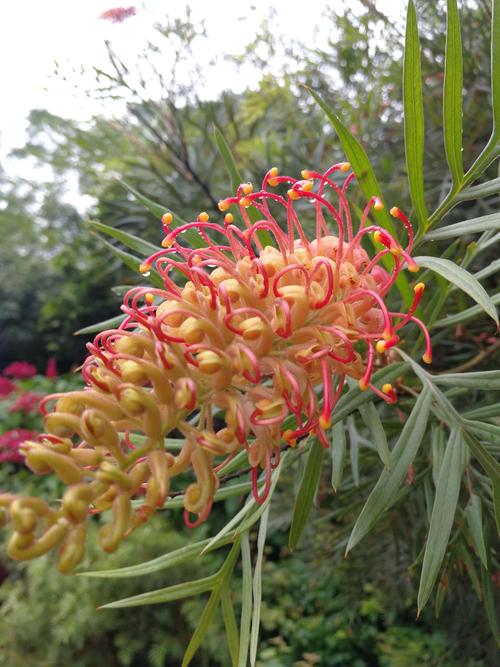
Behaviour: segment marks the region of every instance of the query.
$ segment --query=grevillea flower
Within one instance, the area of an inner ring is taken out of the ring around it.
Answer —
[[[36,375],[37,371],[36,367],[28,362],[24,361],[17,361],[11,363],[6,367],[4,368],[3,373],[4,376],[12,377],[18,379],[28,379]]]
[[[103,20],[107,20],[115,23],[119,23],[136,14],[136,9],[133,5],[129,7],[120,7],[114,8],[107,10],[100,14],[99,18]]]
[[[21,412],[25,414],[38,413],[41,400],[43,399],[44,395],[36,392],[27,391],[20,394],[18,396],[9,408],[9,412]]]
[[[0,376],[0,399],[8,397],[12,393],[16,390],[16,386],[10,379]]]
[[[36,433],[26,429],[13,429],[1,434],[0,435],[0,463],[6,462],[23,463],[24,458],[20,452],[20,445],[28,439],[36,437]]]
[[[373,366],[384,363],[387,351],[398,343],[401,329],[410,323],[421,327],[426,339],[425,362],[432,360],[428,331],[414,314],[423,292],[423,283],[415,284],[413,302],[407,312],[391,311],[385,298],[402,270],[419,270],[411,256],[413,237],[410,223],[397,207],[390,212],[400,222],[405,244],[370,220],[371,213],[384,207],[378,197],[371,198],[355,226],[345,192],[354,177],[347,163],[336,164],[324,173],[304,171],[301,180],[279,175],[273,167],[255,192],[251,184],[241,184],[235,196],[219,202],[225,223],[211,222],[205,212],[196,220],[174,228],[170,212],[161,218],[166,235],[161,248],[140,267],[143,274],[155,270],[163,280],[164,288],[135,287],[126,294],[122,308],[127,317],[118,329],[101,332],[88,347],[90,354],[81,368],[87,389],[48,397],[42,403],[48,434],[24,444],[27,464],[37,473],[55,472],[69,487],[56,511],[40,500],[0,495],[0,507],[15,526],[8,553],[15,558],[31,558],[60,544],[59,569],[68,572],[83,556],[86,514],[112,508],[113,518],[101,528],[100,541],[103,550],[111,551],[168,498],[172,483],[181,473],[193,473],[196,480],[184,489],[185,521],[192,527],[208,518],[221,473],[238,451],[247,451],[256,501],[262,502],[269,492],[272,470],[284,448],[311,434],[327,447],[327,434],[347,377],[391,404],[397,399],[392,385],[372,385]],[[182,434],[184,443],[180,452],[168,451],[164,438],[170,433]],[[299,220],[298,210],[314,219],[312,240]],[[372,258],[362,246],[370,234],[377,248]],[[243,218],[244,230],[236,225],[231,208]],[[142,497],[142,505],[132,508],[132,497]],[[186,247],[186,238],[201,248]]]

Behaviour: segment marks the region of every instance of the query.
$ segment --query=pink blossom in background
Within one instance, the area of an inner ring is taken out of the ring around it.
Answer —
[[[24,361],[15,361],[8,365],[3,371],[3,375],[11,377],[18,379],[25,379],[30,378],[36,375],[37,371],[36,367],[28,362]]]
[[[19,449],[20,445],[27,440],[35,438],[37,434],[26,429],[13,429],[0,435],[0,463],[6,462],[23,463],[25,458],[20,454]]]
[[[16,388],[15,384],[9,379],[4,377],[0,377],[0,399],[5,398],[11,394]]]
[[[44,395],[36,392],[27,391],[19,395],[16,400],[9,408],[9,412],[23,412],[24,414],[37,413],[39,410],[40,402]]]
[[[58,376],[58,372],[55,358],[51,357],[48,360],[45,372],[45,377],[50,378],[54,378]]]
[[[103,20],[107,20],[116,23],[120,23],[132,16],[136,15],[136,8],[132,6],[126,8],[124,7],[120,7],[114,8],[107,10],[100,14],[99,18]]]

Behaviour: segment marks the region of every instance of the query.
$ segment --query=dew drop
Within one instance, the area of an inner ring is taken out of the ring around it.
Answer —
[[[147,272],[145,272],[141,274],[145,277],[149,277],[151,274],[151,272],[149,271]]]

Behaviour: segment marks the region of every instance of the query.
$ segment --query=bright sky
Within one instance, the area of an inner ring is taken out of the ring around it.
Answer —
[[[12,148],[23,144],[27,113],[34,108],[45,108],[54,113],[71,118],[85,119],[97,111],[96,102],[84,94],[92,80],[83,76],[71,76],[69,82],[65,84],[53,76],[55,60],[64,66],[65,72],[70,72],[69,63],[76,68],[82,65],[90,70],[93,65],[107,67],[104,40],[110,40],[118,53],[123,55],[128,62],[133,62],[133,56],[141,51],[155,21],[161,20],[166,14],[181,16],[188,4],[193,10],[193,19],[205,19],[212,53],[200,54],[202,60],[223,52],[237,54],[247,44],[272,6],[276,11],[276,22],[280,32],[310,44],[314,43],[314,27],[321,22],[321,12],[329,0],[316,0],[312,3],[293,0],[192,0],[188,2],[161,0],[128,0],[124,2],[113,0],[17,0],[10,2],[3,0],[0,4],[0,86],[3,95],[0,110],[0,159]],[[99,13],[120,5],[137,7],[137,15],[117,24],[99,20]],[[227,86],[223,75],[231,76],[228,64],[226,70],[219,68],[207,71],[207,88],[214,91]],[[377,0],[377,8],[399,14],[404,10],[404,0]],[[241,90],[257,73],[248,72],[248,78],[235,83]]]

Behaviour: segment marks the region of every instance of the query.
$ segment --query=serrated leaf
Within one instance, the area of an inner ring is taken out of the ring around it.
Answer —
[[[462,88],[463,84],[462,63],[462,50],[459,13],[456,0],[447,0],[447,21],[445,67],[444,78],[443,101],[444,144],[448,164],[454,185],[459,186],[463,179],[462,140]]]
[[[450,434],[443,460],[436,490],[435,498],[424,556],[418,596],[418,606],[419,614],[425,605],[431,593],[438,575],[445,554],[454,520],[459,494],[464,465],[464,447],[462,435],[459,429],[454,429]]]
[[[343,421],[338,421],[333,427],[331,431],[331,441],[330,448],[332,460],[332,466],[331,481],[335,494],[340,486],[342,480],[342,476],[345,458],[346,440],[345,427]]]
[[[249,538],[249,533],[247,532],[242,535],[241,542],[242,568],[242,604],[240,624],[239,654],[238,659],[238,667],[247,667],[247,663],[250,639],[250,630],[252,614],[252,575],[251,556]]]
[[[390,452],[385,432],[378,411],[372,401],[364,405],[360,406],[359,411],[364,422],[371,434],[378,453],[381,460],[387,468],[390,468]]]
[[[118,240],[129,249],[142,255],[146,258],[162,249],[138,237],[122,230],[99,222],[89,220],[88,223],[94,229],[100,232]]]
[[[424,120],[422,90],[422,80],[420,60],[420,46],[418,32],[416,12],[413,0],[409,0],[407,13],[403,71],[403,100],[405,149],[410,195],[419,223],[419,229],[424,231],[428,217],[425,205],[423,173],[424,135]]]
[[[499,326],[498,314],[494,304],[486,291],[473,275],[450,260],[436,257],[425,256],[415,257],[416,263],[437,273],[455,285],[474,299],[493,320]]]
[[[325,450],[316,438],[312,443],[294,505],[293,513],[289,535],[288,544],[291,551],[295,548],[301,536],[308,519],[317,490],[321,473],[321,466]]]
[[[114,317],[77,330],[73,335],[82,335],[94,333],[98,333],[105,330],[118,328],[119,326],[124,320],[127,316],[122,314]]]
[[[269,505],[262,516],[260,523],[257,541],[257,555],[254,569],[253,584],[253,604],[251,630],[250,645],[250,663],[251,667],[255,667],[257,655],[262,597],[262,566],[267,533],[267,528],[269,513]]]
[[[408,468],[415,458],[427,427],[431,401],[431,393],[424,389],[420,394],[409,417],[406,422],[399,438],[391,453],[390,462],[391,470],[384,469],[368,498],[352,530],[346,549],[346,554],[369,532],[383,512],[390,507],[398,490],[406,476]]]
[[[500,213],[491,214],[456,223],[440,228],[434,230],[428,233],[424,238],[431,240],[440,240],[444,239],[464,236],[466,234],[471,234],[500,229]]]
[[[483,532],[482,519],[482,513],[481,498],[473,493],[465,510],[465,515],[474,547],[484,567],[488,570],[488,562]]]
[[[218,580],[218,575],[216,574],[197,580],[183,583],[126,598],[103,605],[98,608],[103,609],[113,609],[147,605],[148,604],[158,604],[187,598],[207,592],[212,589]]]

